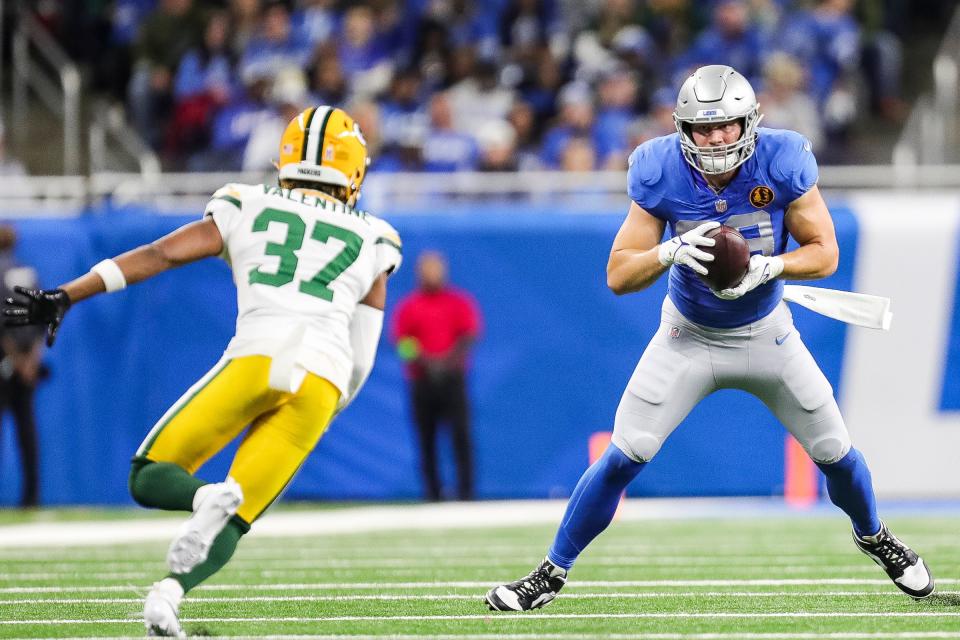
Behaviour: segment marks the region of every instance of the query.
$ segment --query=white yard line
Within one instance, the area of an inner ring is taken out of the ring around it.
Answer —
[[[72,571],[49,571],[4,573],[0,576],[0,580],[28,581],[33,580],[58,580],[82,578],[87,581],[98,581],[143,580],[144,571],[95,572],[70,570]],[[777,572],[798,575],[834,575],[841,574],[864,575],[874,575],[878,572],[875,566],[866,564],[855,566],[785,566],[773,567]],[[246,569],[238,567],[231,567],[230,572],[235,575],[266,579],[277,578],[309,578],[325,571],[320,568],[309,570],[289,569],[279,570],[259,568]],[[422,571],[413,571],[414,567],[383,567],[377,573],[386,576],[413,576],[429,569],[429,565],[416,568]],[[768,575],[772,568],[760,566],[746,566],[737,568],[736,575],[753,574]],[[328,566],[329,570],[376,569],[376,566],[344,564]],[[699,574],[704,567],[699,565],[695,571],[693,567],[682,570],[673,568],[661,567],[661,573],[675,575],[684,571]],[[733,571],[727,564],[713,566]],[[156,570],[163,571],[162,564],[156,563]],[[456,568],[452,566],[444,568],[448,570]],[[648,567],[648,573],[656,569]]]
[[[678,580],[609,581],[571,581],[564,593],[574,592],[579,588],[647,588],[670,587],[753,587],[767,586],[774,587],[799,586],[890,586],[890,579],[861,579],[831,578],[827,579],[778,579]],[[309,583],[243,584],[214,584],[197,586],[196,591],[278,591],[309,590],[366,590],[444,588],[456,588],[485,589],[494,585],[489,581],[424,581],[420,582],[349,582],[339,583],[319,582]],[[76,586],[0,587],[0,593],[6,594],[19,593],[61,593],[140,592],[142,585],[131,585]],[[960,584],[960,579],[950,578],[937,578],[937,585]]]
[[[588,562],[593,566],[730,567],[757,567],[804,566],[815,568],[817,561],[832,570],[855,571],[865,568],[865,559],[851,546],[850,551],[840,557],[852,560],[848,563],[837,563],[838,557],[809,555],[787,556],[727,555],[706,557],[657,555],[605,556],[590,553]],[[368,557],[344,559],[328,558],[269,560],[271,570],[301,569],[381,568],[491,567],[501,567],[532,563],[532,555],[505,557],[501,556],[477,558],[449,557],[398,558],[394,557]],[[48,572],[71,571],[139,569],[156,567],[162,560],[162,555],[152,560],[104,561],[93,563],[83,559],[75,560],[57,559],[54,563],[37,560],[11,563],[3,568],[23,570],[36,567]],[[231,559],[230,568],[249,571],[251,566],[262,568],[264,560],[239,557]],[[809,560],[798,566],[797,560]]]
[[[851,597],[878,596],[902,599],[904,594],[894,590],[881,591],[822,591],[734,592],[712,591],[642,592],[563,593],[563,600],[608,599],[612,597],[628,599],[654,599],[704,597],[770,598],[775,597]],[[311,595],[214,597],[187,597],[189,603],[275,602],[342,602],[365,601],[469,601],[482,599],[482,594],[356,594],[327,596]],[[138,604],[143,602],[141,597],[131,598],[72,598],[0,599],[0,606],[10,606],[51,604]],[[937,591],[938,595],[960,595],[960,591]]]
[[[460,503],[443,503],[347,508],[331,510],[272,513],[254,526],[257,536],[294,537],[401,530],[468,529],[556,524],[564,512],[565,500],[524,500]],[[0,548],[92,546],[167,540],[173,535],[182,517],[81,522],[47,522],[0,526]],[[669,519],[685,520],[699,518],[764,517],[806,517],[821,511],[820,507],[810,510],[790,510],[781,500],[754,498],[690,498],[686,499],[631,499],[624,502],[618,514],[618,521],[643,521]],[[834,513],[824,506],[822,513]]]
[[[389,621],[489,621],[493,619],[517,621],[542,620],[622,619],[734,619],[853,618],[960,618],[960,612],[772,612],[756,613],[734,612],[692,613],[667,613],[663,612],[635,613],[551,614],[535,614],[527,612],[520,614],[492,614],[368,616],[292,617],[278,616],[272,617],[182,618],[183,624],[198,623],[301,622],[310,623]],[[141,619],[130,619],[66,620],[0,620],[0,625],[12,625],[115,624],[143,624]]]

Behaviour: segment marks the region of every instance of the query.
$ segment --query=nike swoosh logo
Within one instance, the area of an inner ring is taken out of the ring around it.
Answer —
[[[775,339],[776,344],[778,345],[782,345],[789,336],[790,336],[792,332],[789,332],[781,336],[777,336]]]

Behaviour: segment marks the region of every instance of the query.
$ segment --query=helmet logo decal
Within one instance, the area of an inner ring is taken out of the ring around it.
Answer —
[[[710,109],[706,110],[698,110],[697,117],[725,117],[725,112],[721,109]]]
[[[293,148],[294,148],[292,143],[285,143],[282,148],[282,153],[285,154],[292,154],[293,152]]]
[[[770,187],[763,185],[754,188],[750,193],[749,198],[751,205],[757,208],[762,208],[771,203],[774,199],[775,195],[773,191]]]
[[[324,161],[331,161],[334,159],[335,151],[333,144],[329,144],[325,147],[324,154]]]
[[[359,125],[355,121],[352,131],[344,131],[338,134],[337,138],[351,137],[355,137],[362,146],[366,147],[367,143],[360,129]]]

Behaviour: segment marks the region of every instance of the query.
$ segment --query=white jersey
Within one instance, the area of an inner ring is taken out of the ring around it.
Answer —
[[[330,199],[309,195],[305,192],[261,185],[229,184],[217,191],[206,207],[204,215],[212,217],[224,241],[224,257],[231,266],[238,293],[238,313],[236,333],[224,353],[228,357],[263,355],[272,357],[271,386],[295,392],[307,371],[331,381],[345,395],[354,363],[350,340],[350,322],[358,302],[366,296],[379,274],[393,272],[401,263],[401,244],[397,232],[385,221]]]

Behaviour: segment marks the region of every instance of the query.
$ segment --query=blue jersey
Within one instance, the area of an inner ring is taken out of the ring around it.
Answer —
[[[715,220],[737,229],[747,239],[752,254],[777,255],[785,252],[788,236],[784,221],[785,208],[815,185],[818,178],[818,168],[810,144],[803,136],[793,131],[759,128],[756,151],[739,169],[733,180],[718,194],[709,186],[701,174],[690,166],[682,156],[678,134],[653,139],[637,147],[629,158],[628,192],[632,200],[652,215],[666,222],[670,236],[679,235],[707,221]],[[760,286],[734,301],[716,298],[694,271],[683,265],[672,265],[669,276],[669,295],[681,313],[694,323],[710,327],[727,328],[742,326],[764,317],[774,309],[782,297],[783,283],[779,278]]]

